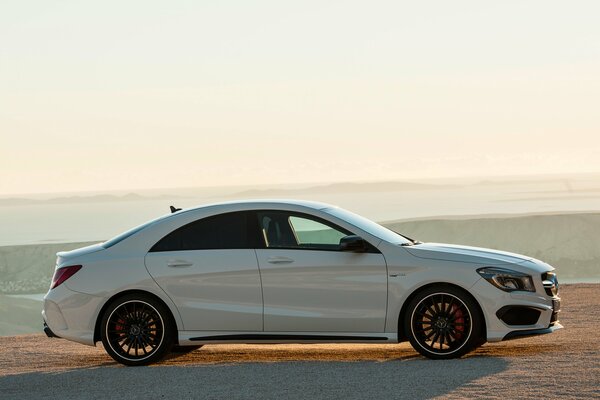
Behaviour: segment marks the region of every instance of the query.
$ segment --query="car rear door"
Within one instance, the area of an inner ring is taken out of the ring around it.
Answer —
[[[153,278],[175,303],[180,313],[185,330],[210,331],[263,331],[263,307],[260,277],[255,251],[257,236],[256,219],[253,214],[246,212],[231,212],[201,219],[186,225],[172,232],[156,244],[145,257],[146,267]]]
[[[387,269],[384,257],[372,246],[368,252],[360,253],[339,251],[339,239],[353,233],[311,215],[278,211],[259,211],[257,214],[266,248],[256,250],[261,274],[264,303],[264,332],[384,332],[387,297]]]

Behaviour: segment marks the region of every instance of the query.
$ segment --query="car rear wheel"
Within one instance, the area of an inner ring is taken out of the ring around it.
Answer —
[[[140,294],[130,294],[117,299],[108,306],[102,318],[101,331],[102,342],[107,353],[114,359],[123,364],[131,366],[146,365],[160,360],[167,354],[173,345],[175,334],[175,329],[172,323],[169,310],[161,303],[151,296]]]
[[[430,287],[418,293],[409,304],[404,320],[404,331],[411,344],[418,352],[426,357],[434,359],[445,359],[458,358],[472,350],[481,343],[482,316],[479,307],[471,297],[460,289],[450,286],[445,286]]]

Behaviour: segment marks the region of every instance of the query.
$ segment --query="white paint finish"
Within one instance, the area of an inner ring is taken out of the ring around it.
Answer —
[[[527,257],[512,253],[468,246],[463,246],[446,244],[432,243],[425,243],[421,245],[407,248],[407,251],[416,257],[429,259],[472,263],[477,262],[485,263],[487,265],[505,264],[509,263],[516,264],[528,261],[532,257]]]
[[[541,284],[541,278],[534,277],[534,283],[538,292],[532,293],[525,292],[513,293],[509,293],[498,290],[483,278],[475,284],[470,291],[482,308],[486,322],[488,341],[493,342],[502,340],[507,333],[513,331],[533,329],[543,329],[548,327],[552,314],[552,301],[543,291]],[[495,315],[496,311],[505,305],[517,305],[533,307],[540,310],[541,314],[536,324],[527,326],[508,326]]]
[[[88,345],[94,345],[93,336],[97,313],[104,299],[100,297],[74,292],[66,287],[66,286],[62,285],[48,292],[44,299],[44,306],[43,317],[52,331],[60,337]]]
[[[63,258],[63,265],[79,264],[83,266],[79,271],[58,287],[49,291],[45,297],[59,305],[60,309],[69,323],[69,316],[80,323],[76,335],[71,324],[68,331],[58,335],[62,337],[81,337],[85,344],[94,345],[93,340],[95,325],[102,307],[114,297],[126,291],[136,290],[149,293],[161,299],[171,311],[178,329],[184,329],[177,307],[151,277],[145,267],[143,260],[143,255],[137,255],[133,252],[127,256],[124,252],[113,252],[109,250],[102,250],[68,258],[66,264]],[[98,299],[91,305],[87,302],[88,298]],[[50,325],[51,319],[47,321]]]
[[[512,330],[543,328],[549,323],[552,303],[542,288],[540,273],[554,269],[543,262],[527,257],[492,250],[433,244],[403,247],[372,234],[372,227],[360,226],[360,218],[347,221],[326,212],[331,206],[320,203],[269,200],[218,204],[182,211],[157,221],[112,247],[106,249],[95,246],[59,254],[58,266],[81,264],[83,268],[59,287],[49,291],[45,298],[43,316],[53,330],[62,337],[87,344],[93,344],[94,327],[103,306],[112,298],[126,291],[137,290],[153,294],[163,301],[171,311],[184,345],[187,339],[209,332],[227,334],[245,333],[332,334],[362,336],[366,333],[396,338],[400,311],[412,293],[427,284],[451,283],[471,293],[481,306],[486,322],[488,341],[500,340]],[[283,210],[303,213],[320,217],[359,235],[380,250],[382,254],[363,254],[328,251],[263,249],[199,251],[190,260],[190,252],[148,254],[146,270],[145,258],[150,248],[160,239],[175,229],[198,219],[222,213],[242,210]],[[532,276],[537,292],[506,293],[494,287],[476,273],[476,269],[489,264],[527,273]],[[504,305],[526,305],[543,309],[542,314],[536,326],[508,327],[496,318],[495,312]],[[263,290],[265,306],[263,331]],[[153,279],[149,269],[161,286]]]
[[[264,330],[275,332],[284,331],[357,332],[383,332],[385,323],[387,292],[387,271],[385,261],[381,254],[304,250],[256,249],[262,278],[265,314],[264,319]],[[272,263],[272,259],[288,259],[293,261],[284,263]]]
[[[475,272],[476,264],[450,262],[438,260],[423,259],[412,256],[405,247],[400,247],[383,242],[379,248],[385,256],[388,266],[389,279],[388,294],[388,309],[386,321],[386,332],[397,332],[399,324],[399,319],[402,307],[414,292],[429,284],[442,283],[452,284],[468,291],[481,277]],[[502,292],[495,288],[496,292]]]
[[[72,260],[85,255],[101,251],[105,249],[99,244],[91,245],[69,251],[62,251],[57,253],[57,261],[56,265],[60,267],[71,265],[73,265]]]
[[[186,330],[252,330],[263,331],[263,308],[260,276],[254,249],[240,249],[238,250],[209,250],[166,252],[151,252],[146,255],[145,262],[148,270],[157,283],[169,296],[174,302],[183,320],[183,325]]]

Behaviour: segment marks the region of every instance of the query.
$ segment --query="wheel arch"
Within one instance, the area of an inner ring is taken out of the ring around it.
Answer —
[[[101,308],[96,319],[93,338],[94,343],[101,341],[101,326],[103,315],[110,304],[115,300],[126,295],[137,294],[141,294],[152,298],[162,304],[169,312],[168,319],[169,317],[169,322],[175,331],[175,344],[178,344],[178,327],[173,312],[167,303],[154,293],[148,291],[137,289],[132,289],[117,293],[108,299]]]
[[[477,305],[481,318],[482,323],[480,335],[483,342],[487,341],[487,335],[486,318],[481,306],[475,297],[464,288],[455,284],[447,282],[432,282],[419,287],[413,290],[409,296],[405,300],[401,308],[398,320],[398,324],[397,328],[398,332],[398,342],[402,342],[408,340],[404,333],[403,323],[407,310],[408,306],[414,298],[416,296],[421,292],[431,287],[452,287],[462,292],[472,300]]]

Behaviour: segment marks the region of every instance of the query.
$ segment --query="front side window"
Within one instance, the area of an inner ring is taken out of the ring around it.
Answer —
[[[351,234],[351,233],[342,228],[330,224],[315,217],[299,214],[276,211],[266,211],[264,212],[258,212],[259,225],[267,248],[290,248],[324,250],[339,250],[340,239]]]
[[[177,229],[166,236],[152,247],[151,252],[218,249],[245,249],[261,247],[257,232],[255,219],[252,213],[246,212],[232,212],[209,217],[195,221]]]

